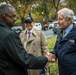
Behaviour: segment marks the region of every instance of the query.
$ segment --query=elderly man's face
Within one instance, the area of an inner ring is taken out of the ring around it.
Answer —
[[[59,28],[63,30],[64,30],[70,25],[71,21],[71,19],[66,19],[64,18],[62,13],[58,14],[58,20]]]

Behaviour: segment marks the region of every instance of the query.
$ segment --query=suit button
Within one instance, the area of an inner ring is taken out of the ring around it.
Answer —
[[[34,42],[33,45],[35,45]]]

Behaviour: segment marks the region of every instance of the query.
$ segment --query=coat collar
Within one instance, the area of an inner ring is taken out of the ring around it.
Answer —
[[[34,36],[37,36],[37,29],[33,28],[32,33]],[[26,33],[24,34],[27,34],[27,30],[23,31]]]
[[[76,36],[76,26],[73,22],[73,27],[69,33],[62,39],[65,40],[63,39],[75,38]],[[60,34],[61,30],[60,30],[59,34]],[[59,35],[59,36],[60,36],[61,35]]]
[[[0,26],[1,26],[11,29],[6,23],[6,22],[0,20]]]
[[[27,42],[33,41],[37,35],[37,29],[33,28],[31,37],[29,39]],[[27,40],[27,30],[23,31],[25,32],[26,38]]]
[[[76,30],[76,24],[74,23],[73,22],[73,27],[71,31],[71,32],[75,30]]]

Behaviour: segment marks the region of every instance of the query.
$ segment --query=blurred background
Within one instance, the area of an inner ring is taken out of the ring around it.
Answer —
[[[24,18],[29,15],[33,17],[36,23],[41,23],[43,29],[46,27],[48,27],[50,23],[57,20],[57,11],[62,8],[66,7],[71,8],[74,12],[76,16],[76,3],[75,5],[76,1],[76,0],[0,0],[0,5],[5,3],[13,5],[15,7],[17,14],[17,21],[15,22],[15,26],[22,26],[22,29],[25,29],[24,24],[23,26],[24,22]]]

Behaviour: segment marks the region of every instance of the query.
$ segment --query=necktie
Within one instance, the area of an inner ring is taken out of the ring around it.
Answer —
[[[60,33],[61,39],[65,37],[66,35],[65,36],[66,32],[62,30]]]
[[[63,37],[63,31],[61,29],[60,34],[60,39],[64,38]]]
[[[65,36],[66,32],[64,30],[63,32],[63,39],[66,35]]]
[[[28,40],[30,37],[30,30],[28,33]]]

